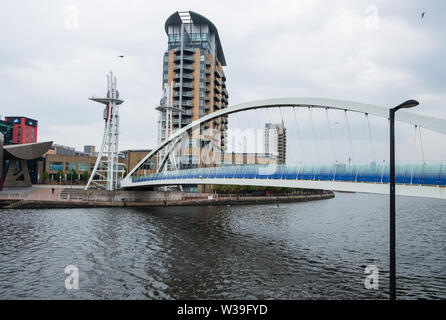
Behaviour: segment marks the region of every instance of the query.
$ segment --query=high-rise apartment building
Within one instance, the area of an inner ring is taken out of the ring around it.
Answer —
[[[283,120],[281,124],[265,123],[264,138],[265,154],[276,158],[277,164],[286,164],[286,129]]]
[[[162,85],[165,94],[158,108],[160,112],[158,137],[160,142],[166,140],[174,131],[187,125],[201,117],[213,112],[228,107],[228,93],[226,87],[226,79],[223,69],[226,64],[225,58],[217,29],[213,23],[202,15],[191,11],[186,12],[175,12],[168,18],[165,24],[165,31],[168,37],[168,47],[164,55]],[[178,169],[192,168],[205,166],[201,159],[199,150],[211,142],[203,140],[203,134],[205,130],[212,130],[212,137],[219,137],[212,141],[215,150],[223,154],[226,149],[226,131],[229,117],[225,116],[201,126],[200,130],[195,130],[191,137],[182,149],[179,163],[169,165],[176,165]]]

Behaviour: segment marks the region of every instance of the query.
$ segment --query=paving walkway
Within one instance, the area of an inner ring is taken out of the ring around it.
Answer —
[[[32,193],[28,199],[31,200],[39,200],[54,201],[58,201],[59,199],[59,195],[63,188],[54,188],[54,192],[53,194],[52,188],[35,188],[36,190]]]
[[[65,187],[54,186],[54,193],[52,192],[53,187],[43,186],[31,186],[33,187],[19,188],[10,188],[0,191],[0,199],[19,199],[38,200],[55,201],[59,201],[59,195],[64,188]]]

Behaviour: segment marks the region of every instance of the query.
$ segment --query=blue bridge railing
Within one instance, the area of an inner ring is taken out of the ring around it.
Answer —
[[[223,165],[218,167],[200,168],[171,171],[150,174],[139,176],[132,176],[132,183],[163,180],[206,179],[271,179],[294,180],[333,181],[354,182],[389,183],[389,165],[385,163],[378,163],[372,162],[367,164],[346,164],[342,163],[332,164],[267,165]],[[396,165],[396,183],[401,184],[446,186],[446,163],[400,163]]]

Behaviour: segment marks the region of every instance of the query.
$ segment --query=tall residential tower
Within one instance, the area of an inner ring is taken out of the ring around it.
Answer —
[[[175,12],[168,18],[165,24],[165,31],[168,37],[168,47],[164,55],[162,85],[164,96],[157,110],[160,110],[158,139],[160,143],[168,138],[174,131],[185,126],[203,116],[226,107],[228,103],[228,93],[226,87],[226,79],[223,69],[226,63],[218,32],[214,24],[202,15],[191,11],[185,12]],[[209,129],[214,131],[213,136],[218,136],[218,141],[213,143],[223,154],[226,148],[226,133],[228,118],[225,116],[202,126],[199,133],[195,132],[187,143],[187,148],[182,150],[180,163],[171,165],[177,165],[179,169],[199,167],[204,166],[199,153],[194,150],[201,148],[207,143],[202,140],[203,130]]]
[[[272,156],[276,158],[276,164],[286,164],[286,129],[283,120],[281,124],[265,123],[265,131],[264,129],[265,137],[264,141],[265,143],[265,154]]]

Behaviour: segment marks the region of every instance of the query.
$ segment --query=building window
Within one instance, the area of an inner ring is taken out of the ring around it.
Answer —
[[[199,157],[197,156],[190,156],[190,163],[193,164],[199,164]]]
[[[65,168],[67,171],[76,170],[76,163],[74,162],[67,162]]]
[[[88,172],[88,163],[79,163],[78,166],[79,170],[77,171],[82,172]]]
[[[18,126],[17,141],[15,142],[20,143],[21,141],[21,126]]]
[[[49,166],[49,170],[57,171],[62,170],[63,170],[63,162],[50,162]]]
[[[141,167],[141,169],[146,170],[150,170],[154,169],[154,163],[153,159],[149,159],[145,161]]]
[[[34,128],[32,128],[31,131],[31,142],[35,142],[34,139]]]

